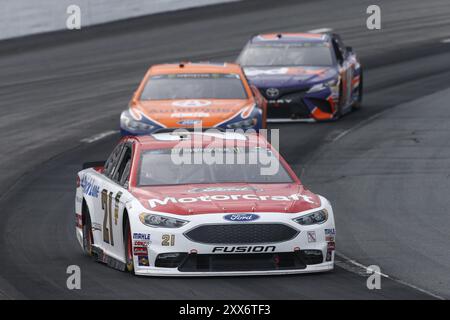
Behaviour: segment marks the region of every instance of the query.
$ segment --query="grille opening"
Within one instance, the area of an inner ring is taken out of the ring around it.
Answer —
[[[319,264],[323,262],[323,254],[321,250],[302,250],[300,251],[301,259],[308,265],[310,265]]]
[[[302,103],[300,104],[290,105],[286,104],[277,106],[278,107],[268,104],[267,113],[267,117],[271,119],[286,118],[290,118],[294,119],[301,118],[310,118],[310,112],[306,105]]]
[[[188,253],[163,253],[158,255],[155,261],[155,267],[172,268],[177,268],[183,260],[187,257]]]
[[[186,260],[180,265],[179,270],[181,272],[221,272],[244,271],[257,271],[280,270],[289,270],[302,269],[306,268],[306,263],[303,261],[299,252],[283,252],[279,253],[264,253],[242,254],[190,254]]]
[[[178,268],[180,272],[202,272],[251,271],[274,270],[281,270],[304,269],[308,265],[319,264],[323,262],[323,253],[319,250],[302,250],[301,251],[274,253],[260,253],[238,254],[200,254],[176,253],[164,253],[157,256],[155,264],[156,267],[171,268]]]
[[[189,240],[200,243],[209,244],[263,244],[276,243],[290,240],[297,236],[299,231],[287,225],[279,223],[242,223],[238,224],[219,224],[201,225],[193,229],[186,232],[185,235]]]

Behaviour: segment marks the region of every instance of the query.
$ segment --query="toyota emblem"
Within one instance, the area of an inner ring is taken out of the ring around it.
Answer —
[[[279,90],[276,88],[268,88],[266,91],[266,95],[271,98],[275,98],[278,97],[279,93]]]

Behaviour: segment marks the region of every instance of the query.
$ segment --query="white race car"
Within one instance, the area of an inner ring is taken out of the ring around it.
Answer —
[[[123,137],[104,164],[92,163],[79,173],[75,204],[77,221],[76,232],[78,240],[84,251],[112,267],[142,275],[169,276],[199,276],[285,274],[329,271],[333,269],[335,248],[335,227],[332,207],[326,199],[307,190],[284,160],[264,138],[255,134],[186,132],[157,133],[147,136]],[[254,156],[264,157],[266,161],[242,161],[234,164],[207,161],[217,154],[250,160]],[[267,174],[267,163],[277,169]],[[204,161],[179,161],[197,159]]]

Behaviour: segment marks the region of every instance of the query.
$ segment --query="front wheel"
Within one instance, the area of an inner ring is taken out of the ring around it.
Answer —
[[[133,256],[132,239],[130,225],[128,219],[127,219],[125,223],[125,229],[124,227],[125,233],[125,248],[126,266],[126,270],[131,273],[134,273],[134,260]]]
[[[337,120],[341,118],[342,114],[342,100],[343,95],[342,82],[339,86],[339,99],[338,101],[336,110],[333,116],[332,120]]]
[[[363,91],[363,73],[361,69],[360,74],[360,82],[358,88],[358,96],[357,100],[353,103],[352,109],[355,110],[359,109],[362,107]]]
[[[92,226],[89,211],[86,212],[85,222],[83,226],[83,246],[84,250],[89,256],[93,256],[93,249],[92,251],[93,245],[93,239]]]

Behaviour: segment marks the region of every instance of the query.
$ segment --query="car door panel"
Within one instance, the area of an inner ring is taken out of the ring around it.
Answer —
[[[122,260],[123,256],[123,235],[122,231],[123,219],[123,214],[126,202],[129,200],[128,193],[124,188],[116,183],[116,182],[106,178],[102,188],[100,200],[99,213],[102,227],[100,241],[101,239],[102,248],[106,254]]]
[[[117,259],[124,260],[123,222],[123,215],[126,204],[131,198],[131,194],[127,191],[128,183],[127,175],[129,176],[132,157],[132,143],[125,143],[121,150],[113,169],[104,178],[105,182],[102,187],[101,196],[102,228],[102,245],[105,253]]]

